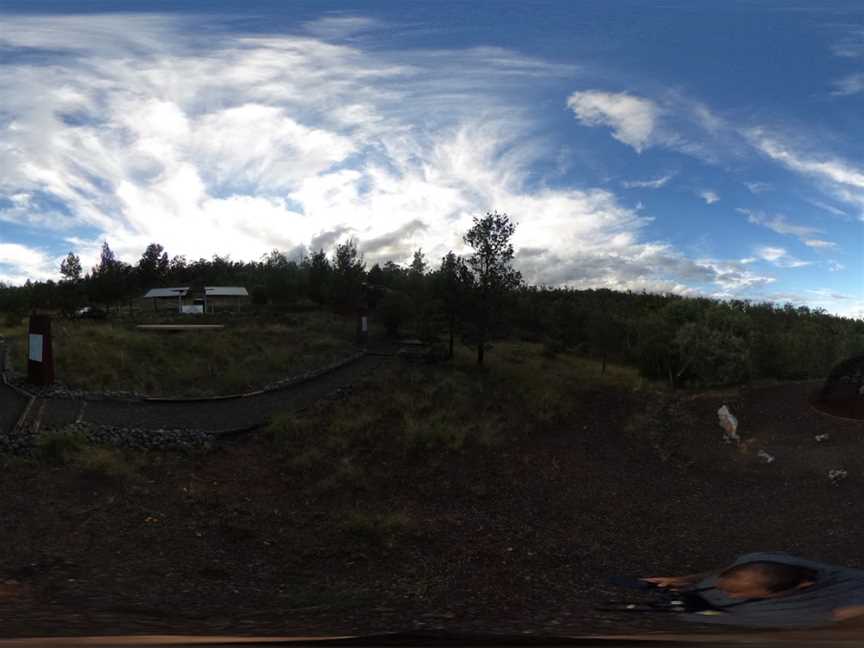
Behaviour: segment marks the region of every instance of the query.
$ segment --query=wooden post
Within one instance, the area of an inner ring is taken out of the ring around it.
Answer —
[[[50,385],[54,380],[54,366],[52,349],[51,318],[45,315],[36,315],[35,313],[30,316],[28,331],[28,383],[36,385]]]

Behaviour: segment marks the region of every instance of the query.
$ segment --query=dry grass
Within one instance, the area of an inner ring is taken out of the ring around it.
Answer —
[[[114,448],[100,447],[84,447],[74,457],[73,464],[84,477],[118,483],[128,482],[136,476],[135,468],[127,459],[122,451]]]
[[[404,512],[370,513],[358,510],[353,510],[339,520],[339,526],[341,530],[367,542],[378,545],[391,545],[398,540],[401,536],[414,530],[415,524],[411,517]]]
[[[306,411],[275,416],[267,429],[274,447],[283,455],[286,468],[296,479],[299,487],[318,494],[373,491],[393,476],[390,470],[443,464],[464,453],[490,452],[552,429],[570,429],[584,417],[584,399],[578,396],[580,390],[592,390],[604,385],[616,389],[638,389],[643,384],[635,370],[611,365],[602,376],[599,363],[563,354],[551,359],[544,357],[541,344],[514,343],[498,345],[486,368],[477,369],[469,352],[460,351],[453,362],[434,366],[396,365],[381,369],[356,388],[348,399],[320,403]]]
[[[257,322],[247,319],[228,323],[224,330],[162,333],[137,331],[132,323],[55,320],[53,328],[56,376],[59,381],[77,389],[133,391],[150,395],[197,396],[235,393],[258,388],[276,380],[330,363],[352,352],[352,323],[324,313],[302,313],[283,321]],[[13,362],[18,369],[26,365],[26,351],[22,336],[15,343]]]

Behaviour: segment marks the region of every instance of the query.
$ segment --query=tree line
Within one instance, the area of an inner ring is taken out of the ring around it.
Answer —
[[[354,239],[338,244],[330,257],[322,249],[294,260],[276,249],[254,262],[239,262],[221,256],[189,262],[184,256],[172,256],[157,242],[148,246],[136,264],[121,262],[104,242],[99,263],[85,274],[79,258],[72,252],[61,262],[61,281],[29,282],[19,287],[0,285],[0,310],[9,322],[18,322],[32,308],[54,309],[71,316],[85,303],[116,310],[155,286],[243,285],[249,288],[254,306],[261,309],[329,308],[352,316],[367,309],[393,336],[411,334],[430,341],[443,335],[442,347],[452,357],[457,341],[473,347],[480,365],[492,340],[510,337],[541,343],[549,356],[570,352],[596,357],[604,372],[608,360],[637,366],[644,377],[667,382],[670,386],[738,384],[757,379],[795,380],[824,377],[839,360],[864,351],[864,321],[833,316],[819,309],[744,300],[721,301],[664,294],[623,292],[604,289],[579,290],[525,285],[513,264],[512,236],[516,227],[508,215],[492,212],[476,219],[463,238],[470,253],[463,257],[451,252],[439,260],[431,260],[419,249],[408,266],[390,261],[368,267]]]

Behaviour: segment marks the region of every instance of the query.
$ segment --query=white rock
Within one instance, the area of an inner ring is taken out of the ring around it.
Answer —
[[[775,462],[775,457],[767,452],[763,449],[760,449],[757,454],[757,455],[762,462],[768,464]]]
[[[833,469],[828,471],[828,478],[833,484],[837,484],[841,481],[848,477],[848,471],[841,469]]]
[[[729,443],[741,444],[741,440],[737,432],[738,422],[736,417],[732,414],[727,405],[724,404],[717,412],[719,424],[724,431],[724,442]]]

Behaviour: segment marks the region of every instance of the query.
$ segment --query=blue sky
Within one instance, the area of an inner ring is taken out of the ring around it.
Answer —
[[[472,217],[497,208],[517,220],[517,263],[529,282],[551,285],[661,291],[806,304],[849,316],[864,317],[864,7],[859,3],[725,2],[182,2],[0,2],[0,282],[55,277],[61,256],[72,249],[92,266],[104,239],[129,263],[153,240],[190,259],[222,254],[246,261],[277,247],[294,255],[356,236],[368,261],[406,261],[418,246],[434,259],[456,248]]]

